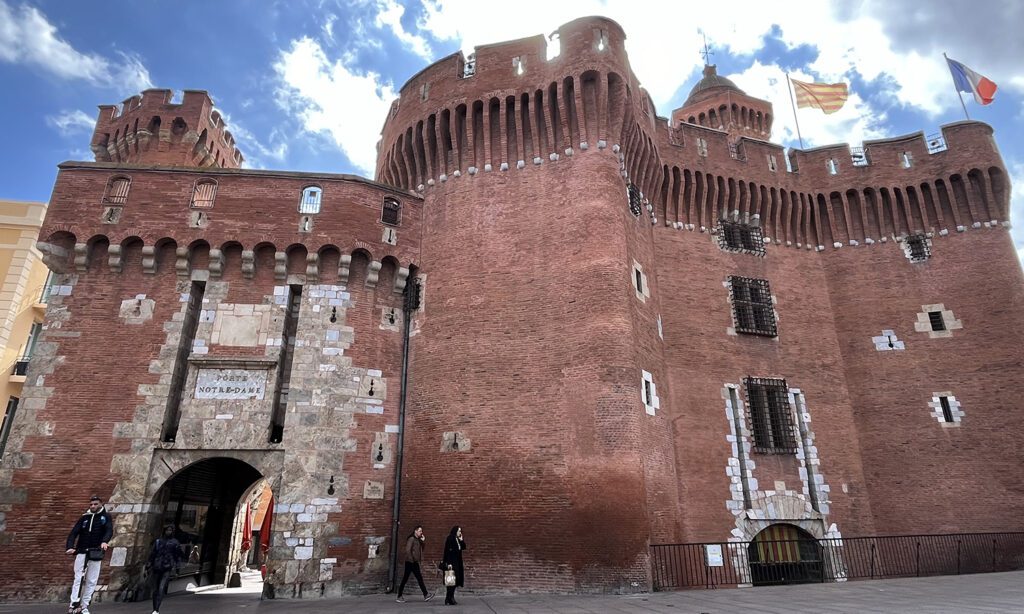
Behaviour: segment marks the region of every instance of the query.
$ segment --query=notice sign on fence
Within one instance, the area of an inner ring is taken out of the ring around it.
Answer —
[[[222,369],[198,369],[194,399],[254,400],[260,400],[264,399],[268,370]]]
[[[724,565],[722,546],[718,544],[710,545],[704,545],[705,551],[706,565],[709,567],[723,567]]]

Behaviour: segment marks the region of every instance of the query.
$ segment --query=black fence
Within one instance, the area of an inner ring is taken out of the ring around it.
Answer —
[[[996,572],[1024,569],[1024,532],[839,538],[716,543],[671,544],[651,545],[654,590],[724,586],[784,584]]]

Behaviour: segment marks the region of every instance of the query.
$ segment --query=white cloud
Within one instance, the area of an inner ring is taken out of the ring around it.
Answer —
[[[234,138],[237,146],[245,158],[243,168],[265,168],[267,158],[281,164],[285,162],[288,151],[288,144],[280,140],[280,134],[275,131],[270,136],[271,145],[265,144],[241,123],[222,110],[218,109],[223,118],[228,130]],[[276,140],[276,145],[272,143]]]
[[[99,55],[79,52],[60,36],[57,30],[38,9],[25,5],[14,9],[5,2],[0,0],[0,61],[18,64],[27,64],[40,68],[61,79],[81,79],[99,86],[118,88],[126,92],[137,92],[152,86],[148,72],[139,57],[133,54],[119,53],[120,61],[116,62]]]
[[[377,4],[378,12],[375,17],[375,23],[378,28],[387,26],[398,39],[420,57],[429,61],[436,59],[427,41],[421,36],[408,32],[401,23],[401,19],[406,9],[394,0],[378,0]]]
[[[84,132],[90,132],[95,128],[96,119],[82,111],[77,110],[65,110],[56,115],[50,115],[45,118],[47,124],[56,130],[63,136],[67,136]]]
[[[1011,188],[1010,219],[1012,223],[1011,235],[1014,241],[1020,259],[1024,264],[1024,162],[1020,162],[1007,160],[1007,169],[1010,175]]]
[[[303,38],[292,43],[291,48],[281,53],[274,67],[281,83],[277,93],[278,103],[298,117],[305,131],[329,135],[351,162],[367,175],[372,175],[375,169],[376,149],[375,145],[379,138],[381,122],[397,94],[390,83],[384,83],[379,75],[372,72],[360,73],[343,60],[330,61],[321,46],[310,38]]]

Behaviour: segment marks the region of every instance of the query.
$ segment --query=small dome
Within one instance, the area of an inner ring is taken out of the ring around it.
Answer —
[[[688,106],[700,93],[717,88],[727,88],[744,94],[732,81],[724,77],[717,75],[716,65],[705,65],[703,73],[704,77],[692,88],[686,101],[683,106]]]

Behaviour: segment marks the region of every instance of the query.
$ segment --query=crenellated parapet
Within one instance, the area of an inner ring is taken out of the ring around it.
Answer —
[[[150,89],[127,99],[120,105],[101,105],[91,145],[96,161],[126,164],[152,164],[199,167],[239,168],[244,158],[239,150],[220,113],[214,109],[213,102],[205,90],[185,90],[181,103],[172,103],[173,91],[164,89]]]
[[[133,168],[101,163],[64,163],[61,168],[37,246],[54,272],[85,274],[111,273],[148,276],[172,275],[182,278],[270,280],[294,284],[347,283],[352,274],[368,287],[389,288],[400,294],[420,252],[421,199],[355,176],[232,169]],[[104,199],[112,182],[128,181],[123,200],[114,206]]]
[[[1009,189],[1006,169],[993,143],[991,127],[978,122],[957,122],[926,138],[921,133],[864,143],[862,147],[839,145],[789,152],[768,140],[773,122],[771,104],[748,96],[710,68],[672,120],[658,117],[647,93],[640,88],[623,50],[625,34],[614,21],[594,16],[564,24],[555,34],[561,43],[561,54],[547,60],[548,41],[539,36],[480,47],[468,58],[456,53],[424,69],[405,84],[384,125],[377,169],[378,181],[419,193],[450,181],[475,181],[491,173],[539,172],[547,164],[564,164],[581,155],[608,156],[608,163],[617,165],[625,183],[636,187],[653,225],[714,233],[720,219],[740,220],[761,226],[767,242],[815,251],[883,242],[915,234],[938,235],[1009,224]]]

